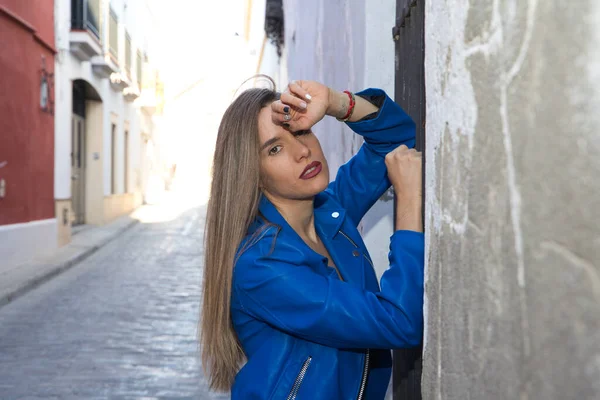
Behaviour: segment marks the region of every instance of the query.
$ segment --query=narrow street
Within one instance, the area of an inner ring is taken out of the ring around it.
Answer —
[[[204,207],[194,207],[178,215],[171,210],[164,215],[174,214],[175,219],[147,218],[78,265],[0,309],[0,399],[225,399],[229,396],[209,393],[201,368],[197,342],[197,329],[201,284],[202,242],[204,215]]]

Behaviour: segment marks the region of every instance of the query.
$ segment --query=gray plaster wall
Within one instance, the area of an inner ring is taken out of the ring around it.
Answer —
[[[426,325],[422,387],[424,399],[600,399],[600,1],[590,0],[567,2],[556,0],[426,0],[426,81],[427,103],[426,228],[427,232]]]

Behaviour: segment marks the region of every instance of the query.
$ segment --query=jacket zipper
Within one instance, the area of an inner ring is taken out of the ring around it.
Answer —
[[[363,400],[366,387],[369,369],[370,351],[367,349],[365,356],[365,359],[361,383],[358,394],[357,400]],[[347,234],[340,230],[339,229],[339,233],[343,235],[355,248],[360,248]],[[369,263],[373,268],[373,264],[364,253],[363,256]]]
[[[374,266],[372,262],[366,255],[367,254],[363,254],[363,256],[368,262],[371,266],[372,267],[374,268]]]
[[[300,371],[296,378],[291,390],[287,398],[287,400],[295,400],[303,380],[305,376],[310,364],[313,358],[309,356],[304,362]]]
[[[356,248],[360,247],[346,234],[344,232],[340,230],[339,233],[340,233]]]
[[[359,246],[346,234],[342,231],[340,229],[339,233],[343,235],[355,248],[359,248]],[[371,266],[371,267],[375,267],[374,266],[371,260],[363,253],[363,256],[368,262]]]
[[[365,358],[363,373],[361,381],[361,383],[358,395],[357,400],[363,400],[366,387],[369,369],[370,350],[367,349],[366,353]]]

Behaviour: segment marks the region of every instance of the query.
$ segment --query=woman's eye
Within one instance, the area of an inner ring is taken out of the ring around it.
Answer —
[[[281,146],[279,145],[277,146],[275,146],[269,150],[269,155],[274,155],[280,152],[281,150]]]

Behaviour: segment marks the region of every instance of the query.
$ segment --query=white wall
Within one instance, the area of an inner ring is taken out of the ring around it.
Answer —
[[[55,58],[55,160],[54,183],[54,195],[56,199],[67,199],[71,197],[71,163],[70,159],[71,145],[71,113],[70,108],[72,94],[69,71],[64,65],[70,56],[69,51],[70,11],[70,0],[55,0],[55,36],[58,53]]]
[[[259,73],[268,75],[275,81],[277,90],[280,91],[284,90],[288,82],[285,79],[285,75],[282,71],[281,63],[278,55],[276,46],[271,43],[268,38],[264,48],[262,61],[257,69]]]
[[[396,2],[383,0],[365,0],[365,23],[366,29],[364,86],[382,88],[393,100],[394,96],[394,75],[395,55],[394,42],[390,31],[395,24]],[[363,236],[379,277],[388,267],[389,237],[394,228],[393,213],[393,201],[378,201],[363,220]]]
[[[41,257],[57,249],[57,218],[50,219],[40,220],[24,223],[5,225],[0,226],[0,253],[2,256],[2,262],[0,262],[0,274],[17,267],[29,261],[34,257]]]

